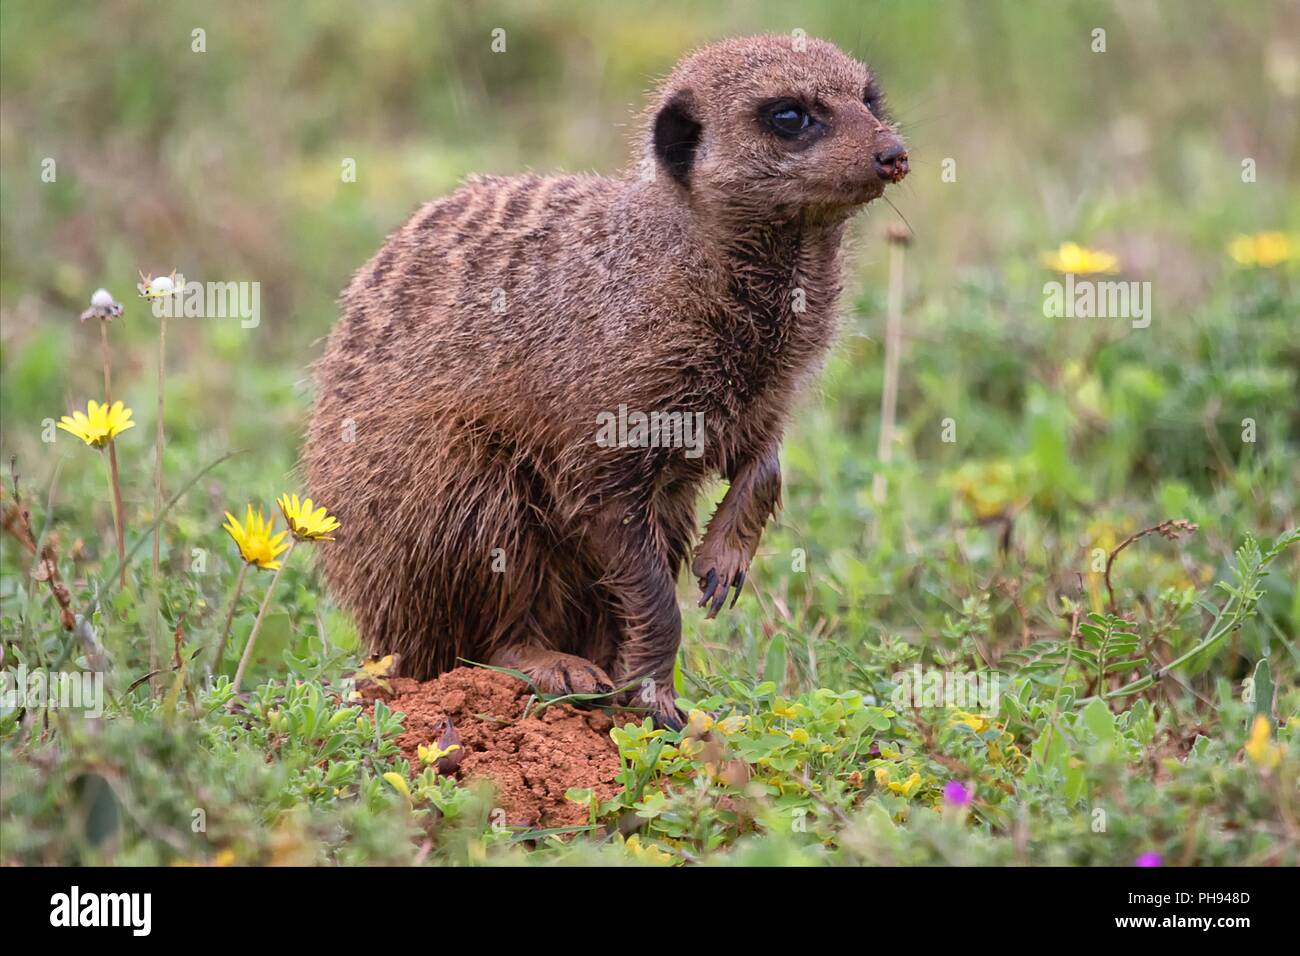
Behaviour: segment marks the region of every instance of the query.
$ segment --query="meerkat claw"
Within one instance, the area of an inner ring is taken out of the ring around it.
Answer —
[[[730,584],[724,582],[721,586],[716,589],[715,595],[709,610],[705,619],[713,619],[725,604],[727,597],[727,593],[730,588]]]
[[[715,569],[710,569],[705,578],[701,579],[700,584],[702,595],[696,607],[704,607],[711,599],[715,590],[718,586],[718,576]]]
[[[684,719],[678,714],[658,713],[652,716],[656,726],[662,729],[674,732],[682,730],[685,725]]]
[[[705,578],[700,579],[699,585],[702,591],[702,595],[697,604],[698,607],[710,606],[706,614],[706,619],[713,619],[723,607],[734,607],[738,599],[747,574],[742,568],[729,578],[722,578],[712,567]],[[730,605],[727,605],[727,594],[734,588]]]
[[[728,609],[734,608],[739,598],[746,577],[746,573],[743,569],[737,572],[736,578],[734,584],[734,592],[733,597]]]

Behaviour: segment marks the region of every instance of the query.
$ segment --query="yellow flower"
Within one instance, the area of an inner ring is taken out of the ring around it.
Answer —
[[[136,425],[131,419],[132,411],[124,406],[120,400],[115,402],[111,406],[90,400],[86,412],[74,411],[71,417],[63,416],[57,426],[73,434],[88,445],[101,448],[118,434]]]
[[[958,710],[954,712],[950,720],[950,725],[963,724],[967,726],[976,733],[981,733],[989,727],[989,718],[984,715],[973,714]]]
[[[1270,769],[1276,766],[1280,761],[1282,753],[1281,747],[1272,741],[1269,717],[1263,714],[1257,714],[1253,722],[1248,742],[1245,746],[1246,753],[1255,764],[1265,769]]]
[[[706,734],[713,728],[715,721],[711,715],[699,709],[692,709],[689,713],[686,731],[687,735],[697,737]]]
[[[684,736],[679,746],[675,751],[685,757],[693,757],[703,752],[705,748],[705,742],[697,737]],[[674,750],[670,745],[665,747],[662,753],[666,753],[670,750]]]
[[[422,744],[417,745],[417,755],[422,765],[431,765],[435,764],[444,757],[460,749],[462,745],[453,743],[445,749],[440,747],[437,743],[432,743],[426,746]]]
[[[794,743],[802,745],[806,745],[810,742],[810,737],[806,729],[801,727],[797,727],[788,734]]]
[[[673,863],[675,859],[673,855],[663,850],[653,843],[642,843],[638,834],[634,834],[626,839],[624,845],[630,856],[641,862],[663,865]]]
[[[411,801],[411,793],[406,781],[401,774],[394,772],[386,772],[381,777],[409,801]]]
[[[1246,267],[1271,267],[1292,259],[1293,251],[1290,239],[1286,234],[1279,232],[1265,232],[1252,235],[1236,235],[1227,247],[1228,254],[1237,264]]]
[[[748,717],[745,715],[733,715],[717,722],[716,729],[724,735],[728,736],[743,731],[746,727],[748,723]]]
[[[286,493],[277,502],[293,535],[301,540],[334,540],[331,533],[340,527],[338,520],[327,513],[324,507],[313,509],[313,503],[311,499],[300,500],[297,494],[291,496]]]
[[[264,569],[278,570],[281,564],[276,558],[290,546],[284,542],[286,531],[272,536],[273,520],[266,519],[260,511],[255,516],[251,503],[247,508],[246,521],[241,525],[232,514],[226,512],[227,521],[224,527],[238,546],[242,558],[248,563]]]
[[[922,781],[919,772],[914,772],[905,780],[901,782],[892,782],[890,770],[885,767],[877,767],[874,772],[875,780],[878,787],[886,788],[890,791],[909,798],[919,787]]]
[[[1004,514],[1028,499],[1032,476],[1022,463],[1008,459],[967,462],[946,478],[947,482],[975,512],[977,517],[984,519]]]
[[[1073,242],[1064,242],[1056,251],[1041,253],[1043,263],[1056,272],[1082,275],[1100,273],[1113,273],[1118,271],[1119,264],[1116,256],[1106,252],[1085,248]]]
[[[361,673],[370,678],[390,677],[395,661],[394,655],[390,654],[384,657],[363,662]]]
[[[174,294],[178,291],[183,291],[184,280],[177,282],[177,275],[174,270],[171,275],[154,277],[140,272],[140,281],[137,287],[142,298],[149,299],[157,299]]]

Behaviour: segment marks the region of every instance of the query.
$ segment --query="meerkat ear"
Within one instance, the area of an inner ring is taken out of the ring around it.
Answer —
[[[688,92],[678,92],[660,110],[654,121],[653,138],[655,153],[670,175],[683,186],[688,186],[690,174],[702,129],[701,125],[695,115],[694,103]]]

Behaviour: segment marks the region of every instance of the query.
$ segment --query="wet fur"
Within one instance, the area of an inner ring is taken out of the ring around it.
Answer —
[[[821,169],[796,176],[798,159],[772,149],[754,123],[751,106],[757,95],[789,84],[846,96],[871,81],[866,69],[827,43],[794,52],[790,37],[759,37],[709,46],[681,63],[653,98],[645,117],[642,154],[624,176],[478,177],[419,210],[354,277],[342,298],[342,313],[316,371],[317,397],[304,457],[310,492],[342,521],[336,542],[322,549],[328,580],[375,652],[400,652],[404,673],[429,678],[463,659],[509,661],[556,650],[593,662],[618,685],[649,675],[661,689],[656,709],[662,723],[676,723],[670,678],[682,628],[674,584],[695,540],[697,496],[710,477],[724,475],[732,484],[695,553],[693,571],[735,583],[780,499],[779,444],[794,398],[817,370],[833,336],[843,227],[852,211],[880,190],[851,166],[884,125],[845,106]],[[602,448],[596,444],[597,415],[623,406],[640,411],[704,412],[704,456],[687,459],[684,449]],[[804,312],[793,311],[795,289],[803,290]]]

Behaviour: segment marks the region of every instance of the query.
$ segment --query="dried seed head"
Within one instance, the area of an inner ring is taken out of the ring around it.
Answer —
[[[885,228],[885,238],[887,242],[906,246],[911,244],[913,235],[910,229],[903,225],[895,223],[892,223]]]
[[[91,318],[98,318],[104,320],[111,320],[123,314],[123,307],[115,300],[110,292],[103,288],[99,288],[92,295],[89,308],[80,313],[80,321],[84,322]]]

